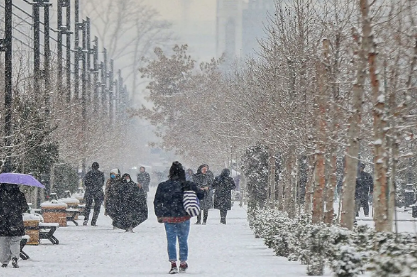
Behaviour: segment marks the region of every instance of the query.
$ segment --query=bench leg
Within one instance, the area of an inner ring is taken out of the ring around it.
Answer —
[[[26,260],[30,258],[22,249],[20,252],[20,257],[24,260]]]
[[[59,244],[59,241],[56,237],[52,236],[50,238],[49,236],[49,240],[53,243],[51,244]]]

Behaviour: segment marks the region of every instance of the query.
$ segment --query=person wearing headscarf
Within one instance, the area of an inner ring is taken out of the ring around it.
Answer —
[[[213,189],[215,189],[214,196],[214,208],[220,210],[220,223],[226,224],[227,211],[231,209],[231,190],[235,189],[236,187],[235,183],[232,177],[230,177],[230,170],[225,167],[220,175],[216,177],[213,183]]]
[[[25,231],[22,214],[29,209],[27,202],[23,193],[19,189],[18,185],[10,184],[0,184],[0,261],[3,267],[7,267],[11,260],[13,268],[18,268],[18,261],[20,254],[20,242],[23,235],[25,235]]]
[[[212,191],[213,177],[212,173],[208,171],[208,164],[203,164],[198,168],[197,172],[193,176],[193,182],[197,184],[200,189],[204,190],[204,199],[200,203],[201,210],[200,214],[197,218],[196,224],[201,224],[201,214],[203,214],[203,220],[202,224],[205,225],[207,221],[208,217],[208,211],[213,205]]]
[[[118,200],[119,202],[118,193],[118,187],[120,186],[121,182],[120,170],[116,168],[110,171],[110,179],[107,180],[105,191],[104,202],[105,209],[105,213],[106,217],[107,215],[114,220],[115,217],[117,212]]]
[[[143,222],[148,218],[148,210],[146,200],[146,194],[143,189],[139,187],[136,183],[131,180],[131,176],[126,173],[122,175],[121,184],[117,188],[117,193],[118,201],[116,201],[117,205],[116,209],[117,211],[113,221],[113,226],[117,228],[126,230],[126,232],[132,232],[133,234],[133,229]]]
[[[185,180],[185,173],[181,163],[174,161],[169,171],[169,179],[166,181],[159,184],[157,188],[154,200],[154,210],[159,223],[164,223],[165,230],[166,232],[168,256],[171,266],[169,273],[172,274],[179,272],[185,272],[188,267],[187,261],[188,257],[188,236],[190,228],[190,215],[188,215],[183,205],[183,195],[185,190],[192,190],[195,192],[198,199],[202,199],[204,195],[203,191],[198,188],[196,184]],[[179,258],[180,262],[179,269],[177,267],[177,248],[176,250],[177,238],[179,245]]]

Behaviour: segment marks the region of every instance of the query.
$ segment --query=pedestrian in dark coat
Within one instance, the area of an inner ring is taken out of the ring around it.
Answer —
[[[105,215],[107,215],[114,220],[115,217],[117,212],[118,202],[120,199],[118,196],[118,188],[121,184],[121,178],[119,169],[115,168],[117,169],[112,169],[110,173],[110,179],[108,179],[106,185],[104,202],[105,208]]]
[[[208,210],[213,207],[212,206],[213,202],[212,195],[212,186],[214,179],[212,176],[212,174],[208,173],[208,167],[205,163],[198,168],[197,173],[193,175],[193,181],[200,189],[204,190],[204,198],[200,202],[201,211],[199,217],[198,215],[196,224],[201,224],[201,217],[201,213],[203,213],[203,222],[202,224],[206,224],[208,216]]]
[[[373,192],[373,180],[371,174],[368,173],[364,171],[365,165],[364,163],[360,163],[359,166],[358,171],[358,175],[356,180],[355,199],[356,212],[356,216],[359,216],[359,211],[362,206],[364,211],[365,216],[369,216],[369,197],[372,196]]]
[[[169,180],[163,182],[158,185],[154,200],[154,210],[159,223],[164,223],[166,232],[168,256],[171,263],[171,269],[169,273],[173,274],[178,272],[176,261],[177,261],[177,249],[176,251],[177,238],[179,245],[179,257],[180,263],[179,270],[183,272],[188,268],[187,262],[188,256],[188,236],[190,228],[190,217],[185,210],[183,204],[183,195],[185,190],[192,190],[196,192],[197,198],[203,199],[204,195],[203,191],[197,187],[197,185],[191,182],[185,180],[185,172],[180,162],[174,161],[169,172]]]
[[[18,268],[18,260],[20,253],[20,245],[21,237],[25,235],[25,231],[22,214],[29,209],[29,208],[24,195],[19,189],[18,185],[10,184],[0,184],[0,261],[3,267],[7,267],[8,263],[12,260],[12,264],[14,268]]]
[[[215,189],[214,196],[214,208],[220,210],[220,217],[221,215],[220,223],[226,224],[227,211],[231,209],[231,190],[235,189],[236,187],[235,183],[232,177],[230,177],[230,169],[223,169],[221,174],[214,179],[213,185],[213,189]]]
[[[100,212],[101,206],[104,200],[103,186],[105,180],[103,172],[99,171],[99,165],[96,161],[92,165],[92,170],[87,173],[84,178],[84,183],[85,191],[84,198],[85,202],[84,219],[83,225],[87,225],[89,220],[90,213],[93,202],[94,202],[94,211],[91,223],[92,226],[95,226]]]
[[[113,221],[113,226],[117,228],[126,230],[126,232],[132,232],[133,234],[133,229],[143,222],[148,218],[148,211],[145,192],[136,183],[132,181],[129,174],[125,173],[122,177],[121,184],[117,188],[117,193],[118,201],[116,201],[117,205],[118,205],[116,209],[117,211]]]
[[[150,179],[150,176],[148,172],[147,173],[145,167],[141,166],[143,167],[140,167],[140,172],[137,176],[137,180],[138,184],[142,187],[146,194],[147,193],[149,192]]]

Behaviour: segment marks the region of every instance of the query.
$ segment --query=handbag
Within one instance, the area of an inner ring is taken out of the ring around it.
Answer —
[[[191,190],[187,190],[183,192],[183,206],[188,215],[192,216],[190,217],[196,216],[200,214],[200,204],[196,194],[195,191]]]

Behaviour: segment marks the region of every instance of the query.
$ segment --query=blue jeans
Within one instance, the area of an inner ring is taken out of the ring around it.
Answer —
[[[187,261],[188,255],[188,238],[190,227],[190,219],[180,223],[164,223],[166,232],[167,240],[167,246],[169,261],[177,261],[177,253],[176,249],[177,237],[179,244],[179,253],[180,261],[183,262]]]

